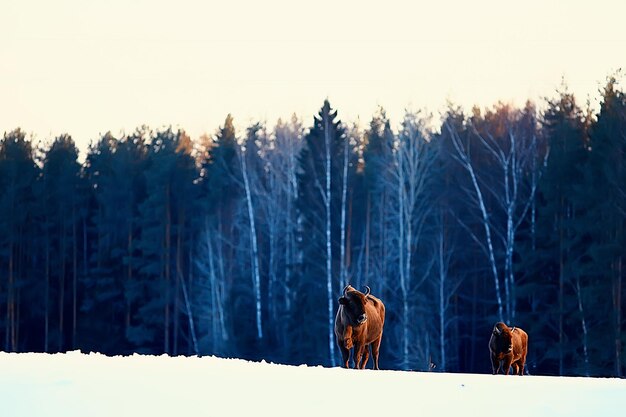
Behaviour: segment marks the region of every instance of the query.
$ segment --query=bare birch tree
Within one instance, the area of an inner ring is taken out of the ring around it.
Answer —
[[[444,128],[449,134],[456,152],[455,157],[468,175],[471,185],[464,190],[479,211],[484,233],[484,238],[477,237],[466,225],[462,225],[487,255],[495,289],[499,320],[513,320],[515,316],[515,276],[513,268],[513,257],[515,250],[516,232],[525,219],[534,202],[540,171],[536,171],[541,165],[535,161],[539,157],[536,137],[533,132],[526,132],[520,128],[519,120],[521,116],[520,112],[509,113],[505,109],[506,127],[504,134],[497,136],[492,132],[479,130],[469,122],[470,137],[475,137],[478,143],[489,158],[491,165],[498,174],[493,178],[486,178],[471,156],[471,143],[464,143],[459,132],[448,123],[444,121]],[[501,283],[504,283],[504,301],[502,296]],[[503,256],[499,256],[498,248],[502,248]],[[487,193],[490,197],[491,206],[487,202]]]
[[[326,247],[326,274],[328,310],[328,334],[330,362],[332,367],[335,365],[335,346],[333,333],[334,323],[332,273],[332,249],[331,226],[331,200],[332,196],[331,191],[331,139],[329,115],[327,111],[322,112],[324,131],[324,143],[325,189],[322,195],[325,208],[325,225]]]
[[[363,253],[363,265],[362,269],[364,278],[370,285],[374,294],[382,294],[385,278],[390,274],[390,263],[387,258],[389,248],[393,245],[387,237],[390,230],[395,230],[397,222],[391,219],[392,212],[390,204],[391,199],[395,201],[395,193],[390,185],[395,183],[391,178],[394,159],[395,136],[392,130],[384,109],[381,108],[371,121],[369,127],[364,134],[363,165],[364,183],[367,195],[366,199]]]
[[[341,208],[340,243],[340,287],[343,287],[348,284],[347,280],[346,237],[346,215],[347,203],[348,181],[348,172],[350,149],[350,138],[349,136],[344,139],[343,161],[342,168]]]
[[[463,281],[464,276],[451,276],[449,273],[450,266],[454,252],[454,246],[453,239],[449,235],[449,228],[445,226],[444,213],[445,208],[441,208],[436,221],[435,257],[437,260],[437,274],[434,280],[436,288],[437,309],[439,320],[438,320],[439,346],[439,362],[437,366],[440,371],[447,371],[449,363],[449,356],[446,348],[449,342],[446,338],[451,323],[458,319],[450,315],[450,307],[452,298],[458,294],[458,289]]]
[[[215,242],[220,239],[216,227],[212,225],[208,216],[205,220],[205,225],[198,246],[195,262],[199,277],[199,287],[206,296],[199,300],[199,306],[200,316],[206,320],[205,325],[208,331],[206,344],[214,355],[224,353],[225,344],[229,341],[229,337],[226,326],[225,295],[227,290],[222,268],[217,260],[221,260],[223,256],[215,250],[221,246]]]
[[[287,341],[285,325],[280,316],[288,313],[291,308],[291,288],[297,256],[296,234],[297,222],[295,203],[297,196],[297,156],[301,150],[303,130],[299,119],[294,115],[288,123],[279,120],[274,130],[273,138],[265,143],[263,154],[264,164],[263,173],[266,177],[263,187],[258,188],[259,207],[265,220],[268,245],[267,261],[268,287],[267,305],[276,335],[278,345],[283,345]]]
[[[250,255],[252,268],[251,269],[254,291],[254,295],[256,311],[256,320],[257,338],[263,339],[262,313],[261,282],[259,260],[259,256],[255,218],[255,211],[253,206],[253,202],[246,155],[247,145],[256,139],[256,132],[260,127],[256,125],[249,129],[246,142],[237,147],[239,159],[240,159],[243,182],[243,187],[245,191],[247,212],[250,230],[250,245],[251,251]]]
[[[416,321],[411,312],[416,303],[417,289],[427,279],[435,260],[430,259],[416,268],[414,255],[422,237],[423,228],[431,209],[431,202],[426,195],[432,167],[435,161],[434,147],[429,147],[428,136],[424,119],[419,118],[419,113],[407,112],[396,141],[393,156],[393,164],[390,168],[388,177],[391,182],[388,187],[394,190],[390,197],[388,209],[395,225],[393,232],[394,249],[388,260],[394,259],[397,265],[400,306],[400,361],[405,370],[412,363],[411,344],[417,340],[411,340],[411,333],[416,331]],[[424,362],[420,358],[417,362]],[[388,281],[388,285],[394,285]]]

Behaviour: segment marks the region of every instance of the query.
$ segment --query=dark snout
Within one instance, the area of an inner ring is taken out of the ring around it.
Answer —
[[[364,323],[367,319],[367,314],[363,313],[365,314],[360,315],[357,320],[359,324],[360,324]]]

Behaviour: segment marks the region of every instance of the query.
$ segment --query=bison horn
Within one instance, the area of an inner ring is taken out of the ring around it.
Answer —
[[[495,326],[493,331],[495,335],[499,335],[501,331],[500,330],[497,326]]]
[[[346,295],[347,291],[347,290],[350,286],[350,284],[349,284],[345,286],[343,290],[344,297]]]
[[[369,286],[365,286],[366,290],[365,296],[368,296],[370,294],[371,290]]]

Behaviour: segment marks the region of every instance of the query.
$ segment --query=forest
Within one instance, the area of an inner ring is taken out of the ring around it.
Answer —
[[[22,127],[5,133],[0,142],[0,350],[11,352],[59,352],[77,350],[116,354],[213,355],[300,365],[339,366],[340,356],[332,329],[339,298],[346,283],[362,290],[367,286],[385,303],[387,314],[380,355],[380,369],[450,372],[490,373],[488,341],[496,320],[525,329],[529,335],[528,373],[542,375],[623,376],[626,371],[625,267],[626,242],[626,98],[615,77],[609,77],[599,94],[599,111],[583,105],[563,86],[542,103],[527,102],[522,108],[503,103],[467,112],[451,103],[440,119],[424,111],[408,111],[395,127],[381,107],[365,126],[341,121],[339,112],[326,100],[313,120],[280,120],[273,126],[257,122],[238,132],[230,113],[216,132],[193,140],[184,130],[140,126],[133,133],[95,137],[83,157],[69,133],[38,143]]]

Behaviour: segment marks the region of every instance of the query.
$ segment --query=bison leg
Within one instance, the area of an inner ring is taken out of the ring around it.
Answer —
[[[511,365],[513,369],[513,374],[515,375],[519,375],[519,367],[517,362],[515,362],[511,364]]]
[[[379,351],[382,338],[383,337],[379,337],[378,339],[374,341],[371,345],[372,349],[372,353],[374,364],[374,368],[375,370],[379,370]]]
[[[345,348],[349,350],[353,347],[352,339],[352,335],[353,331],[352,332],[352,327],[346,327],[343,334],[343,341]]]
[[[512,355],[509,355],[503,359],[503,370],[505,375],[509,375],[512,361]]]
[[[523,375],[524,374],[525,364],[527,352],[525,350],[522,354],[521,358],[519,361],[520,366],[520,370],[519,375]]]
[[[369,345],[366,345],[364,348],[364,352],[361,364],[360,363],[359,369],[365,369],[367,363],[369,359],[370,353],[370,349]]]
[[[354,351],[355,356],[354,361],[355,359],[355,365],[357,369],[360,369],[360,367],[362,360],[364,352],[364,350],[366,346],[362,344],[355,344]]]
[[[340,350],[342,357],[342,363],[343,367],[348,368],[350,368],[349,363],[350,351],[344,345],[343,347],[343,343],[338,343],[338,346]]]
[[[500,366],[500,362],[495,355],[492,354],[491,356],[492,372],[493,375],[497,374],[499,370]]]
[[[525,355],[523,355],[521,359],[518,362],[519,366],[519,370],[518,375],[522,375],[524,374],[525,362]]]

